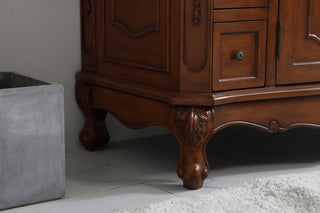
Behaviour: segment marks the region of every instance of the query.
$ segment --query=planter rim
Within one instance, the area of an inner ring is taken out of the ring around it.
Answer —
[[[2,74],[13,74],[18,76],[22,78],[26,78],[31,80],[35,80],[40,82],[44,84],[36,85],[26,86],[7,88],[0,88],[0,97],[16,95],[26,95],[35,94],[41,92],[41,93],[45,92],[48,93],[59,90],[64,93],[64,89],[63,86],[57,83],[44,81],[27,75],[16,72],[2,71],[4,72],[0,72],[0,76]]]

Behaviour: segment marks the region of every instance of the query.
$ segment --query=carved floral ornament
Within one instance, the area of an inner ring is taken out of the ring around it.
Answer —
[[[193,23],[195,24],[199,24],[201,22],[202,18],[201,13],[200,0],[193,0],[194,8],[194,12],[193,16],[192,20],[193,18]]]
[[[269,123],[269,127],[268,127],[270,132],[275,133],[280,132],[280,125],[278,121],[274,120],[273,120]]]

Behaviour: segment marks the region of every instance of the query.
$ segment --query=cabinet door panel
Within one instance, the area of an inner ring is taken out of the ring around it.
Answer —
[[[159,71],[166,71],[167,53],[167,30],[166,26],[167,20],[166,1],[161,1],[162,5],[160,5],[160,0],[105,0],[104,11],[105,30],[104,34],[105,38],[105,60],[108,61],[131,66],[141,68],[147,68]]]
[[[174,52],[179,48],[179,43],[172,44],[169,42],[172,36],[176,35],[179,28],[175,22],[170,22],[170,19],[175,20],[179,14],[177,12],[179,1],[159,0],[95,0],[97,10],[96,17],[96,40],[97,62],[97,72],[103,76],[113,79],[137,83],[146,85],[173,89],[176,85],[178,73],[172,72],[173,68],[171,57],[175,56]]]
[[[280,52],[281,56],[278,60],[277,80],[277,84],[288,84],[299,83],[316,82],[320,81],[320,0],[280,0],[280,20],[282,23],[281,41]]]

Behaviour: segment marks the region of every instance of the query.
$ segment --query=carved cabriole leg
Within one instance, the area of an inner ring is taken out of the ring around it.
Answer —
[[[80,109],[83,113],[85,118],[85,125],[80,133],[79,137],[80,141],[85,148],[90,151],[95,151],[104,149],[109,140],[109,135],[107,130],[105,126],[105,120],[107,113],[105,110],[93,108],[91,98],[92,98],[90,86],[82,83],[77,82],[76,87],[76,100]]]
[[[180,145],[180,157],[177,172],[179,177],[183,179],[183,183],[185,188],[192,189],[198,189],[202,187],[204,179],[208,176],[209,172],[209,167],[208,162],[206,156],[206,148],[207,144],[211,137],[213,133],[214,123],[214,112],[212,108],[192,107],[176,107],[174,111],[172,118],[172,131],[176,137]]]

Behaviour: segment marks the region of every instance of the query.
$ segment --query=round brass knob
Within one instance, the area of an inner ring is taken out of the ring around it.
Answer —
[[[245,55],[243,51],[238,51],[235,55],[236,60],[241,61],[244,59]]]

